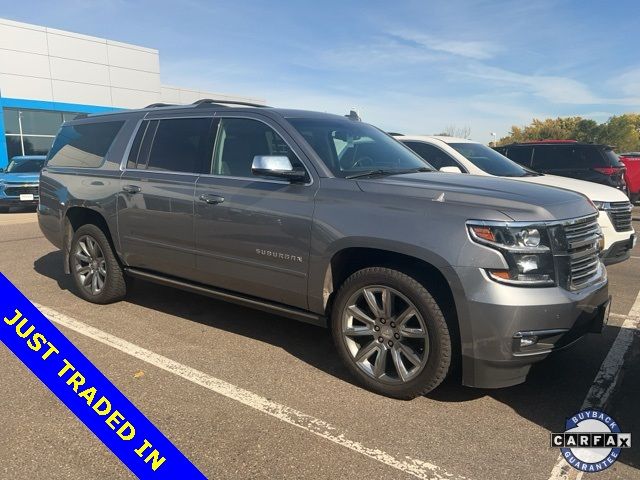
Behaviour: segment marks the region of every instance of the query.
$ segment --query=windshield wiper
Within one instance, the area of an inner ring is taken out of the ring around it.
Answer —
[[[351,179],[365,177],[375,175],[380,175],[385,176],[402,174],[422,172],[430,172],[435,171],[427,167],[421,167],[417,168],[400,170],[389,170],[379,169],[362,172],[350,175],[345,177],[347,179]]]

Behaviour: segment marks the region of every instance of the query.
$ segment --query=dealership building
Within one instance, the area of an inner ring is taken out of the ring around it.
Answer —
[[[265,103],[262,99],[199,91],[187,88],[165,85],[161,83],[159,51],[154,49],[0,18],[0,142],[0,168],[5,167],[10,159],[19,155],[42,155],[47,153],[62,122],[71,119],[79,113],[96,113],[120,109],[139,108],[155,103],[187,104],[202,98],[210,98]]]

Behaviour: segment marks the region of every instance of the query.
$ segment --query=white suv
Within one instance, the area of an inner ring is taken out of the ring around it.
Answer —
[[[626,195],[618,189],[595,183],[570,178],[537,173],[514,162],[487,146],[467,139],[444,136],[406,136],[393,134],[393,136],[413,150],[438,170],[446,172],[465,173],[476,175],[507,177],[522,181],[567,189],[581,193],[589,198],[599,210],[599,221],[604,237],[604,243],[602,247],[602,257],[605,264],[617,263],[628,259],[637,239],[631,223],[631,213],[632,207]]]

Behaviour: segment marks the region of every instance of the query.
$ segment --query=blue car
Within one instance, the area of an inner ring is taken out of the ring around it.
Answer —
[[[6,169],[0,169],[0,212],[4,213],[9,211],[10,207],[29,206],[37,206],[39,199],[39,180],[40,172],[44,165],[46,156],[17,156],[12,158]]]

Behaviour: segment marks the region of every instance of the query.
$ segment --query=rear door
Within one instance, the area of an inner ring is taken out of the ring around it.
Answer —
[[[283,128],[264,117],[249,113],[234,115],[229,113],[220,118],[213,162],[209,172],[198,179],[195,197],[195,233],[197,254],[196,263],[199,282],[302,308],[307,308],[307,278],[309,263],[311,229],[317,183],[311,175],[311,170],[304,154]],[[308,175],[307,182],[291,183],[282,179],[259,177],[252,174],[251,167],[255,155],[287,155],[294,166],[306,168]]]
[[[212,127],[213,117],[186,117],[148,120],[142,121],[132,145],[126,166],[120,180],[121,190],[118,200],[118,230],[123,254],[127,265],[191,279],[195,270],[194,209],[194,194],[196,181],[204,166],[209,164],[213,147]]]

